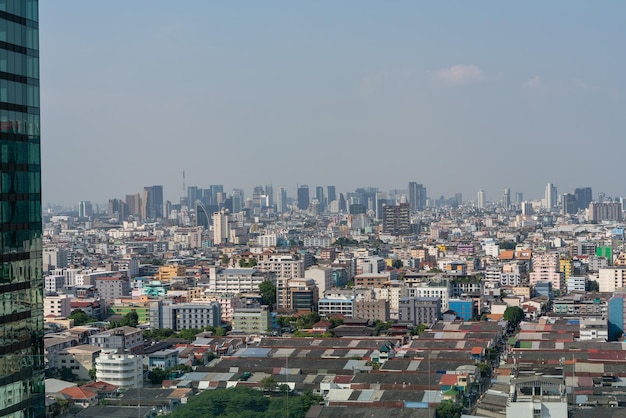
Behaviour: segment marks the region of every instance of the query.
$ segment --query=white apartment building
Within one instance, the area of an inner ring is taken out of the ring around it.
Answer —
[[[433,298],[441,298],[441,304],[442,312],[446,312],[449,308],[450,290],[449,285],[437,285],[423,284],[423,285],[412,287],[408,287],[406,290],[406,296],[411,298],[416,297],[422,298],[426,297]]]
[[[96,359],[96,380],[119,386],[124,389],[133,388],[139,388],[143,387],[143,356],[139,355],[103,353]]]
[[[208,293],[230,294],[234,294],[255,292],[259,292],[259,285],[266,280],[266,276],[260,272],[255,268],[235,268],[219,269],[215,267],[210,267],[209,274],[210,279]],[[275,284],[275,278],[271,281]]]
[[[275,247],[277,244],[278,238],[276,234],[269,234],[265,235],[261,235],[256,238],[257,242],[257,244],[261,247],[265,248],[270,247]]]
[[[59,294],[61,295],[49,296],[44,297],[44,318],[49,316],[62,317],[67,318],[71,313],[71,296],[66,294]]]
[[[626,267],[611,267],[607,268],[600,268],[598,276],[599,292],[614,292],[618,289],[622,288],[626,286]]]
[[[65,283],[65,277],[62,275],[49,275],[44,277],[44,288],[46,292],[56,292],[62,289]]]
[[[315,266],[305,270],[304,277],[308,279],[313,279],[318,288],[320,294],[322,294],[327,290],[333,288],[333,281],[332,268],[319,266]]]
[[[273,255],[259,260],[256,268],[262,272],[273,272],[277,277],[294,278],[304,278],[304,262],[291,255]]]

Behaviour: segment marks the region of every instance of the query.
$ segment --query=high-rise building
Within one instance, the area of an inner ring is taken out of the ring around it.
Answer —
[[[40,134],[38,0],[0,1],[0,224],[0,297],[3,301],[0,317],[0,416],[23,417],[43,417],[45,413],[44,391],[43,297]]]
[[[564,193],[562,197],[562,214],[566,215],[569,214],[576,214],[578,209],[576,196],[572,194],[568,193]]]
[[[141,216],[142,207],[141,200],[141,195],[138,193],[130,195],[126,195],[126,201],[127,211],[129,215],[137,216]]]
[[[336,189],[337,188],[333,185],[329,185],[328,187],[327,185],[327,202],[329,203],[334,201],[337,200]]]
[[[524,192],[516,192],[515,195],[515,202],[517,205],[521,205],[524,200],[523,193]]]
[[[582,188],[576,188],[574,191],[574,196],[576,197],[577,205],[577,210],[586,210],[589,206],[592,200],[592,187],[584,187]]]
[[[90,201],[81,201],[79,204],[79,217],[84,218],[88,218],[92,216],[93,216],[93,207]]]
[[[486,206],[486,194],[485,190],[480,189],[478,193],[478,205],[477,205],[479,209],[484,209]]]
[[[308,185],[303,185],[298,187],[297,194],[298,208],[301,210],[307,210],[309,206],[310,201],[309,200],[309,189]]]
[[[286,189],[282,187],[279,190],[277,204],[277,210],[280,214],[281,213],[287,212],[287,196]]]
[[[551,183],[547,183],[545,191],[545,195],[544,199],[545,207],[546,209],[551,210],[555,207],[557,206],[557,190],[556,186]]]
[[[196,201],[201,199],[201,195],[202,189],[196,186],[188,186],[187,189],[187,196],[186,201],[187,207],[191,209],[196,207]]]
[[[504,188],[503,190],[503,194],[502,207],[506,210],[510,208],[511,202],[510,188]]]
[[[244,206],[244,191],[241,189],[233,189],[232,194],[232,213],[237,213],[241,212]]]
[[[273,186],[271,185],[266,185],[265,188],[266,202],[266,206],[269,207],[273,207],[274,205],[274,197]]]
[[[159,185],[154,185],[156,186],[144,187],[142,203],[142,217],[144,220],[149,219],[154,220],[163,218],[163,203],[164,205],[163,196],[163,186]]]
[[[409,203],[411,211],[420,211],[424,209],[426,205],[426,188],[421,184],[414,182],[409,182]]]
[[[327,203],[324,194],[324,188],[321,186],[317,186],[316,189],[316,198],[319,202],[321,211],[324,211]]]
[[[383,233],[397,235],[407,235],[411,233],[410,214],[410,209],[409,204],[403,203],[396,206],[383,206]]]

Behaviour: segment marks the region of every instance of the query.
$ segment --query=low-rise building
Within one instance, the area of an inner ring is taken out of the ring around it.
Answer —
[[[96,379],[119,387],[122,389],[135,388],[139,388],[143,387],[143,359],[141,355],[103,353],[96,359]]]

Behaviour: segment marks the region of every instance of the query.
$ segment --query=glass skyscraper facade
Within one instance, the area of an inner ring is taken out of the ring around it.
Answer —
[[[0,417],[41,417],[45,416],[44,393],[43,299],[40,141],[38,0],[0,0]]]

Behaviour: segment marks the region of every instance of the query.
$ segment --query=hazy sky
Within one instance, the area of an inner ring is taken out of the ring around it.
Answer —
[[[626,147],[626,2],[533,1],[528,2],[306,1],[111,0],[107,1],[56,0],[40,2],[43,202],[70,204],[83,200],[99,202],[141,191],[145,185],[163,184],[166,198],[176,202],[182,194],[182,171],[186,172],[186,185],[224,184],[226,190],[272,184],[294,195],[296,184],[321,185],[336,184],[339,192],[370,185],[381,189],[406,188],[409,181],[423,182],[432,198],[462,192],[465,200],[475,199],[478,189],[486,189],[488,201],[500,197],[504,186],[529,198],[541,198],[547,181],[557,184],[559,194],[584,185],[611,196],[626,196],[622,172]]]

